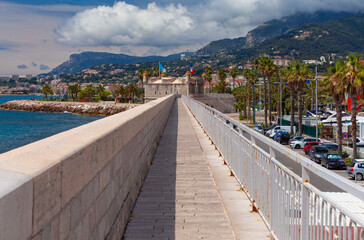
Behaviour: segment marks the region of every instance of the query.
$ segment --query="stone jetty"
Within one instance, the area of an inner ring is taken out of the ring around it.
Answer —
[[[0,108],[6,110],[16,110],[34,112],[66,112],[83,115],[95,115],[108,116],[131,109],[140,105],[138,104],[109,103],[99,102],[93,102],[89,103],[79,102],[50,102],[46,101],[26,100],[14,100],[1,104]]]

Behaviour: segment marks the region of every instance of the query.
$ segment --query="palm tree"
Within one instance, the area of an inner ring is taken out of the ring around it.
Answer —
[[[229,73],[233,80],[233,88],[235,88],[235,78],[237,77],[238,73],[237,69],[236,68],[232,68]]]
[[[235,99],[237,99],[238,102],[234,104],[234,108],[238,110],[239,112],[239,119],[243,120],[242,119],[243,117],[241,112],[244,111],[244,117],[248,116],[247,115],[246,113],[247,109],[247,103],[249,100],[248,95],[248,91],[247,86],[244,86],[239,84],[239,86],[234,89],[233,92]]]
[[[302,115],[303,107],[303,98],[302,94],[305,82],[305,80],[309,78],[312,74],[307,68],[305,65],[301,65],[301,63],[297,61],[296,60],[293,64],[291,71],[292,73],[293,82],[296,92],[297,90],[298,106],[298,111],[299,133],[300,137],[303,133]]]
[[[343,111],[342,107],[342,103],[345,99],[345,93],[342,88],[339,87],[344,79],[345,76],[341,70],[344,66],[344,62],[338,61],[335,66],[333,66],[328,69],[329,77],[324,80],[325,84],[325,88],[324,89],[328,95],[334,96],[333,97],[337,114],[337,136],[338,152],[342,157],[342,111]]]
[[[119,95],[123,100],[124,101],[126,100],[124,99],[126,95],[126,89],[123,85],[119,85],[117,91]]]
[[[293,70],[292,70],[294,65],[292,61],[288,66],[280,70],[281,74],[280,72],[282,79],[284,79],[287,83],[288,81],[288,87],[290,94],[290,116],[291,114],[290,123],[290,134],[294,134],[294,129],[295,117],[294,119],[295,113],[295,105],[294,101],[295,97],[295,88],[294,79],[292,76]]]
[[[133,103],[134,101],[134,97],[137,91],[135,83],[129,83],[129,85],[128,85],[126,90],[132,101]]]
[[[96,92],[94,86],[91,84],[89,84],[89,86],[88,84],[84,90],[86,95],[89,97],[89,101],[91,101],[92,97],[94,96]]]
[[[221,81],[215,85],[212,89],[212,92],[219,93],[227,93],[231,92],[230,89],[229,87],[228,89],[228,85],[225,81]]]
[[[109,87],[109,89],[110,91],[112,96],[113,96],[116,104],[117,100],[117,99],[120,94],[119,89],[120,86],[116,84],[115,84]]]
[[[209,92],[211,92],[211,85],[212,77],[213,69],[209,66],[208,66],[205,71],[206,75],[206,79],[209,83]]]
[[[268,95],[269,113],[269,125],[272,125],[271,121],[272,119],[272,113],[271,94],[271,79],[273,75],[277,70],[277,66],[274,63],[269,57],[265,56],[261,56],[260,58],[259,56],[262,66],[262,72],[268,79]]]
[[[362,62],[360,62],[360,55],[356,56],[353,54],[348,55],[348,62],[341,67],[339,71],[338,75],[343,75],[343,81],[337,85],[339,88],[344,90],[350,96],[351,100],[351,113],[352,131],[353,153],[353,159],[355,160],[357,158],[356,135],[357,128],[356,119],[357,111],[356,113],[357,101],[357,96],[362,88],[362,83],[364,80],[364,68]]]
[[[44,94],[46,99],[48,99],[48,94],[53,94],[53,90],[52,90],[51,86],[47,85],[44,85],[41,90],[40,92]]]
[[[255,107],[255,91],[254,86],[258,78],[258,76],[250,69],[247,68],[243,70],[243,74],[245,78],[246,78],[249,85],[252,89],[252,96],[253,104],[253,108]],[[248,112],[250,116],[250,98],[248,101]],[[255,109],[253,109],[253,111],[254,113]]]
[[[227,77],[226,70],[221,68],[221,69],[218,70],[218,75],[220,82],[225,82],[225,81]]]
[[[105,87],[101,84],[97,86],[96,89],[96,93],[99,95],[100,99],[101,99],[103,92],[106,90]]]
[[[263,79],[264,103],[264,124],[266,127],[268,123],[267,118],[267,97],[266,80],[266,75],[264,75],[264,65],[261,59],[262,57],[262,56],[257,59],[254,60],[255,69],[261,74],[263,75]]]
[[[72,94],[71,95],[71,97],[74,101],[74,85],[69,85],[67,88],[68,93]]]
[[[141,83],[142,88],[143,88],[143,84],[144,72],[146,70],[142,69],[138,69],[138,75],[137,73],[138,78]]]

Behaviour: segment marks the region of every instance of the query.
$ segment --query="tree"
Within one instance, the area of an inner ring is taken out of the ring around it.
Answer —
[[[333,66],[329,67],[328,72],[329,76],[324,80],[324,89],[328,96],[333,96],[333,100],[335,105],[337,116],[337,136],[338,152],[342,157],[342,111],[343,111],[342,107],[342,103],[345,99],[345,93],[343,89],[339,87],[344,79],[345,76],[341,70],[343,68],[344,64],[343,62],[339,61]]]
[[[248,83],[251,88],[252,92],[252,97],[253,105],[255,105],[255,91],[254,86],[257,80],[258,80],[258,76],[250,69],[247,68],[243,70],[243,75],[247,80]],[[250,99],[248,99],[248,119],[250,116]],[[255,106],[252,107],[255,108]],[[255,109],[252,110],[255,111]],[[248,90],[250,90],[249,88]]]
[[[94,97],[96,93],[95,87],[91,84],[89,84],[89,86],[88,84],[84,90],[86,96],[89,97],[90,102],[93,96]]]
[[[120,94],[119,89],[120,85],[115,84],[111,86],[110,85],[109,89],[111,93],[111,94],[113,97],[116,103],[117,101],[117,99]]]
[[[99,96],[101,100],[102,96],[102,95],[105,90],[106,90],[104,86],[101,84],[97,86],[96,88],[96,92]]]
[[[218,77],[220,81],[221,82],[225,82],[225,81],[227,77],[226,70],[221,68],[221,69],[218,70]]]
[[[76,98],[78,98],[78,94],[81,90],[81,88],[80,84],[72,84],[74,85],[69,85],[68,87],[68,91],[71,95],[72,99],[75,101]]]
[[[211,92],[211,87],[212,75],[213,71],[211,67],[209,67],[211,66],[207,67],[205,71],[206,75],[206,79],[209,83],[209,92]]]
[[[125,98],[126,96],[126,89],[123,85],[119,85],[117,90],[119,95],[121,98]]]
[[[309,69],[307,69],[306,65],[301,65],[300,61],[295,61],[292,63],[291,74],[291,75],[293,79],[293,83],[294,87],[297,92],[298,104],[298,111],[299,135],[301,136],[303,133],[302,115],[303,107],[303,98],[302,94],[305,82],[306,79],[311,78],[312,74]]]
[[[42,93],[44,94],[46,99],[48,99],[48,94],[53,94],[53,92],[52,88],[48,85],[44,85],[41,90],[41,94]]]
[[[268,78],[268,94],[269,114],[269,125],[271,125],[272,115],[271,93],[271,79],[273,75],[277,70],[277,66],[274,63],[269,57],[265,56],[260,56],[259,59],[259,71],[263,74]]]
[[[237,77],[238,73],[237,69],[236,68],[232,68],[229,73],[233,80],[233,88],[235,88],[235,78]]]
[[[266,80],[266,76],[264,74],[264,65],[261,59],[261,57],[258,57],[260,58],[254,60],[254,64],[255,68],[259,73],[263,75],[263,80],[264,98],[264,123],[266,127],[268,123],[267,118],[267,97]]]
[[[231,90],[228,86],[228,85],[225,81],[221,81],[215,85],[212,89],[211,92],[218,93],[230,93],[231,91]]]
[[[137,73],[138,78],[141,83],[142,89],[144,87],[143,82],[144,74],[145,70],[143,69],[138,69],[138,75]]]
[[[134,97],[137,91],[136,86],[136,84],[134,83],[129,83],[126,89],[128,95],[131,99],[133,103],[134,101]]]
[[[350,96],[351,100],[351,111],[352,133],[353,153],[353,157],[354,161],[357,157],[356,135],[357,128],[356,119],[357,111],[356,113],[357,101],[357,95],[361,93],[362,88],[362,84],[364,80],[364,69],[363,64],[360,60],[360,55],[357,56],[351,53],[348,57],[348,61],[340,69],[338,75],[343,76],[343,81],[338,84],[338,88],[342,89]]]
[[[291,135],[294,134],[294,125],[295,119],[294,121],[295,109],[295,102],[294,104],[295,93],[294,78],[292,78],[292,75],[293,71],[292,71],[294,64],[294,62],[290,62],[289,65],[281,69],[280,70],[280,76],[284,82],[287,82],[290,95],[290,112],[291,116],[290,123],[290,133]]]

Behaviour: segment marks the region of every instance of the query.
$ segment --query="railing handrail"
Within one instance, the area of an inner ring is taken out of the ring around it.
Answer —
[[[336,181],[336,185],[343,190],[361,199],[364,199],[364,187],[361,186],[337,174],[314,163],[309,159],[285,147],[283,147],[278,143],[270,139],[256,131],[242,124],[240,124],[235,120],[229,117],[217,110],[202,103],[190,98],[190,100],[196,103],[204,106],[208,110],[213,112],[229,122],[234,123],[235,126],[243,131],[247,132],[255,138],[261,141],[269,141],[269,145],[274,149],[288,156],[293,160],[315,174],[320,176],[324,178],[329,181]]]
[[[348,226],[360,227],[360,239],[364,239],[363,231],[364,219],[349,208],[336,203],[336,199],[315,187],[311,182],[307,170],[313,174],[330,182],[334,182],[337,187],[350,194],[360,199],[364,199],[364,188],[322,167],[308,159],[270,139],[250,128],[221,113],[221,112],[193,99],[182,96],[184,101],[201,124],[212,139],[242,186],[248,190],[251,199],[262,204],[259,208],[266,208],[261,212],[273,235],[285,238],[290,235],[284,232],[298,226],[301,239],[307,239],[316,235],[319,227],[323,232],[324,226],[330,226],[341,234],[347,234],[348,229],[339,229],[346,224],[345,219],[350,222]],[[278,161],[275,156],[278,152],[285,155],[290,159],[300,165],[302,170],[302,176],[298,175]],[[294,194],[288,204],[288,210],[277,210],[273,208],[281,200],[287,204],[286,197]],[[269,153],[255,144],[256,140],[269,143]],[[262,191],[264,182],[270,183],[267,194],[257,193],[257,189]],[[269,174],[269,176],[262,180],[254,178],[253,173]],[[251,160],[239,161],[239,150],[233,147],[244,148],[242,156]],[[282,217],[289,219],[300,219],[295,223],[282,223],[280,219]],[[327,219],[321,214],[329,214],[333,221]],[[248,168],[248,174],[244,176],[242,168]],[[251,136],[251,140],[242,134],[247,133]],[[357,236],[358,232],[352,230],[351,234]],[[317,230],[312,229],[317,223]],[[288,196],[285,191],[291,192]],[[271,199],[275,203],[270,203]],[[277,231],[281,231],[278,235]]]

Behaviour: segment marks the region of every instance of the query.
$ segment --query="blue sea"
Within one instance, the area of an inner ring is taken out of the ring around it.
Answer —
[[[5,152],[33,142],[53,135],[96,120],[102,118],[101,116],[89,116],[66,113],[43,113],[16,111],[0,110],[0,154]],[[0,104],[13,100],[18,100],[36,98],[40,98],[42,97],[28,96],[0,96]]]

